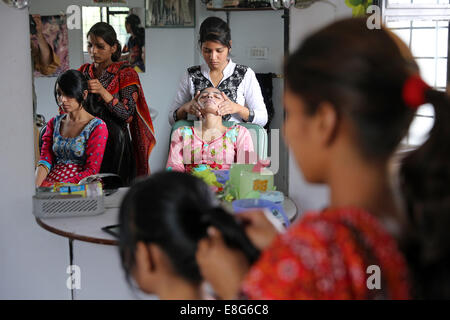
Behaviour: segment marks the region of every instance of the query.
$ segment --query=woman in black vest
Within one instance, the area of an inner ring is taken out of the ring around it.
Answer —
[[[209,17],[203,21],[200,27],[199,43],[203,57],[206,63],[202,65],[190,67],[181,79],[176,96],[169,112],[169,120],[170,124],[182,119],[187,119],[190,114],[201,118],[201,109],[197,102],[198,93],[208,87],[215,87],[222,90],[225,100],[219,108],[218,113],[226,120],[238,122],[249,122],[264,126],[267,122],[267,111],[258,81],[253,70],[246,66],[234,63],[229,57],[232,43],[229,26],[222,19],[215,17]]]

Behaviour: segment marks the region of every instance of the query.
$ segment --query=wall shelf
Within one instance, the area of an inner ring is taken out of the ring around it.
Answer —
[[[248,12],[265,11],[277,11],[282,10],[284,9],[279,9],[275,10],[271,7],[253,8],[232,7],[217,8],[209,7],[208,7],[207,5],[206,9],[209,11],[213,11],[217,12],[221,11],[226,13],[227,21],[228,24],[230,24],[230,12]]]

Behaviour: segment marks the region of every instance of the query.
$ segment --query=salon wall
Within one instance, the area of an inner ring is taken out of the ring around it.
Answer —
[[[0,39],[3,46],[0,52],[0,69],[2,73],[0,80],[0,108],[2,112],[0,119],[0,174],[1,178],[0,193],[0,299],[70,299],[70,293],[65,284],[68,276],[65,272],[69,263],[67,240],[49,233],[38,226],[32,214],[32,196],[34,192],[32,96],[29,31],[27,10],[18,10],[9,8],[1,0],[0,5]]]

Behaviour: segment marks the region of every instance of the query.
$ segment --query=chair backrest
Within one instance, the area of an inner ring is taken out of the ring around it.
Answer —
[[[252,136],[252,138],[254,145],[254,149],[257,153],[258,157],[258,159],[263,160],[267,159],[268,147],[268,137],[267,133],[265,129],[259,125],[252,123],[239,123],[240,126],[246,127]]]
[[[266,159],[268,150],[268,138],[266,130],[260,126],[256,124],[250,123],[237,123],[242,126],[247,128],[251,134],[254,146],[254,149],[257,153],[259,159]],[[185,126],[194,126],[194,120],[178,120],[173,126],[171,130],[171,136],[174,131],[179,128]],[[233,126],[236,122],[230,121],[223,121],[223,125],[227,127]]]
[[[129,165],[126,161],[125,157],[126,157],[125,153],[131,151],[126,149],[126,138],[125,133],[120,126],[113,121],[105,121],[108,129],[108,138],[101,167],[99,173],[111,173],[116,174],[120,176],[125,185],[128,185],[134,177],[127,168]]]

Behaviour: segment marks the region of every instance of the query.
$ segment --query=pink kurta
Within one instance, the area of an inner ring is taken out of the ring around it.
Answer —
[[[235,125],[227,129],[227,130],[222,136],[209,142],[203,141],[197,134],[194,127],[185,126],[179,128],[173,132],[170,147],[169,155],[166,167],[168,170],[181,171],[189,171],[200,164],[206,164],[215,169],[221,169],[225,170],[229,169],[232,163],[256,163],[256,157],[254,150],[252,138],[249,131],[244,127],[239,125]]]

